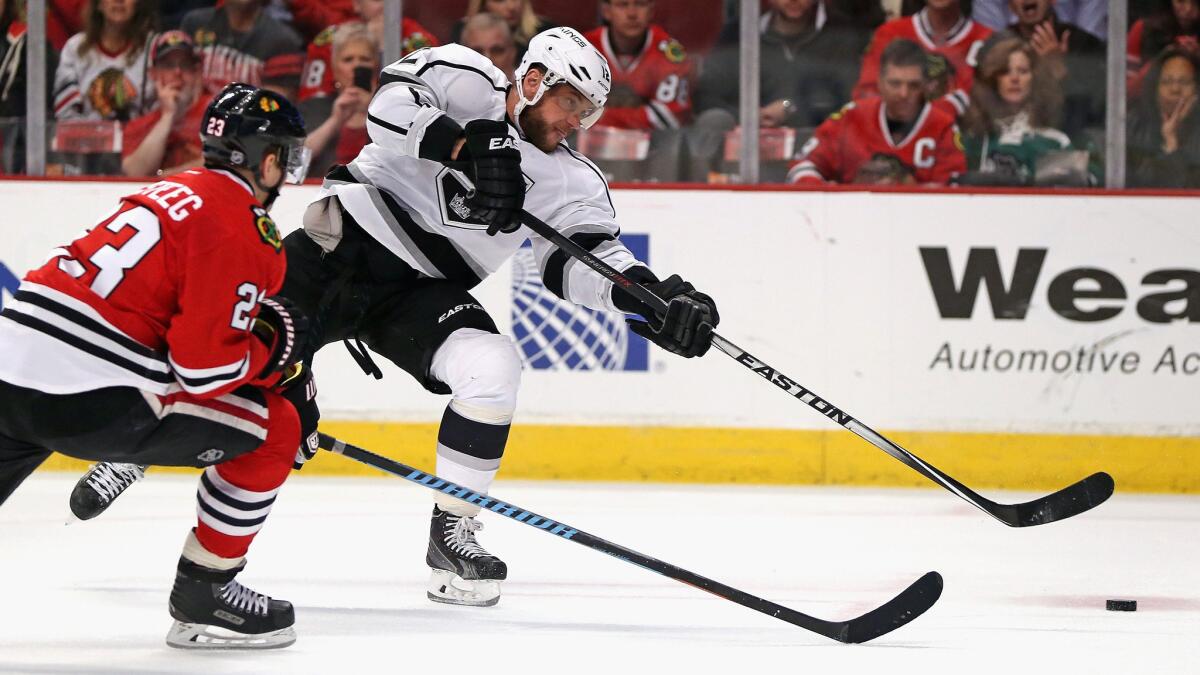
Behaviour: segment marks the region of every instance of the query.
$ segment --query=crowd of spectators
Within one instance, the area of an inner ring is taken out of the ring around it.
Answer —
[[[829,183],[1093,186],[1102,183],[1106,88],[1107,0],[763,0],[758,124],[766,179],[810,184]],[[383,0],[48,0],[48,112],[57,129],[52,158],[64,172],[87,170],[71,163],[79,134],[107,135],[113,142],[89,147],[119,158],[110,171],[140,177],[196,165],[200,160],[195,123],[211,94],[233,80],[271,88],[297,101],[309,125],[314,174],[353,158],[367,142],[366,107],[376,88],[386,34]],[[740,34],[736,0],[443,0],[406,4],[399,35],[403,53],[457,41],[485,55],[510,78],[533,34],[566,23],[586,33],[612,66],[613,89],[601,123],[576,140],[599,156],[602,166],[619,177],[669,181],[714,181],[735,175],[739,124]],[[1200,188],[1200,109],[1195,105],[1200,74],[1200,0],[1131,0],[1126,77],[1128,93],[1127,184],[1138,187]],[[27,58],[23,0],[0,0],[0,159],[6,172],[22,171]],[[622,174],[621,167],[638,166],[641,173]]]

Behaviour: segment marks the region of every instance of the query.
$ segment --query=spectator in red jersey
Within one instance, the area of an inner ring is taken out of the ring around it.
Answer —
[[[127,176],[150,176],[158,173],[171,174],[202,165],[202,151],[199,132],[208,101],[202,94],[201,60],[190,37],[181,31],[168,31],[156,37],[150,51],[150,74],[158,102],[157,109],[128,123],[124,131],[122,171]]]
[[[452,27],[451,42],[461,43],[462,31],[468,19],[482,12],[492,13],[504,19],[509,25],[518,49],[517,62],[522,58],[530,39],[535,35],[557,25],[544,18],[537,15],[532,6],[532,0],[469,0],[467,11],[464,18],[460,20]]]
[[[374,76],[380,69],[379,57],[380,46],[366,25],[360,22],[348,22],[337,26],[332,39],[332,64],[331,71],[336,97],[313,97],[301,103],[300,110],[310,131],[305,143],[313,155],[310,165],[315,175],[322,175],[333,165],[350,163],[370,140],[366,129],[367,108],[375,89]],[[371,87],[366,90],[355,84],[355,68],[367,68],[372,75]]]
[[[1127,42],[1127,60],[1129,67],[1129,94],[1134,97],[1140,93],[1141,83],[1156,57],[1168,47],[1174,45],[1185,51],[1200,52],[1200,0],[1159,0],[1157,10],[1150,16],[1134,23],[1129,32]]]
[[[303,44],[297,32],[264,12],[262,0],[226,0],[220,7],[196,9],[184,16],[180,29],[191,35],[202,56],[205,87],[214,93],[232,82],[242,82],[266,88],[291,98],[295,96],[303,63]]]
[[[485,12],[474,15],[466,21],[462,33],[462,44],[489,58],[495,66],[503,72],[511,82],[514,78],[514,73],[517,63],[517,48],[508,24],[498,16]]]
[[[928,51],[945,55],[954,67],[957,79],[955,90],[946,95],[947,102],[961,115],[966,110],[979,50],[992,33],[990,29],[976,23],[963,13],[960,0],[925,0],[925,7],[914,15],[888,21],[876,30],[862,64],[861,74],[852,95],[855,101],[879,92],[879,76],[882,53],[892,41],[902,38],[916,42]]]
[[[156,17],[154,3],[150,0],[89,0],[85,10],[85,30],[71,37],[62,51],[56,72],[53,98],[56,119],[127,120],[148,110],[153,100],[147,80],[147,51]]]
[[[827,183],[892,184],[947,184],[951,178],[965,169],[965,160],[960,137],[952,115],[931,105],[924,99],[926,55],[919,45],[906,39],[896,39],[881,54],[880,96],[851,102],[820,125],[801,151],[800,159],[791,167],[788,176],[789,182],[816,185]]]
[[[586,38],[602,52],[611,67],[612,87],[600,125],[633,129],[676,129],[690,121],[691,113],[690,84],[692,65],[682,45],[668,35],[664,28],[651,22],[655,7],[654,0],[603,0],[601,6],[605,25],[586,34]]]
[[[1048,74],[1053,77],[1053,86],[1062,88],[1064,96],[1063,115],[1059,126],[1071,136],[1079,135],[1087,128],[1100,128],[1104,123],[1107,84],[1105,44],[1082,28],[1059,20],[1054,10],[1055,0],[1009,0],[1010,6],[1017,19],[1010,27],[990,37],[978,56],[980,64],[996,42],[1017,36],[1029,45]]]
[[[964,116],[965,146],[969,175],[962,182],[997,185],[1070,184],[1083,187],[1094,182],[1087,172],[1087,155],[1073,150],[1070,137],[1056,127],[1061,116],[1063,95],[1048,67],[1033,46],[1018,37],[1007,37],[990,46],[981,59],[971,96],[971,106]],[[1067,166],[1077,156],[1082,166]]]
[[[1200,84],[1200,59],[1194,51],[1171,46],[1153,61],[1145,79],[1142,93],[1131,106],[1127,130],[1127,187],[1180,188],[1200,188],[1200,106],[1196,105]]]
[[[318,34],[308,46],[298,100],[302,102],[315,97],[331,97],[336,95],[331,65],[332,59],[332,39],[337,26],[331,24]],[[385,42],[384,29],[384,0],[353,0],[354,15],[348,21],[365,23],[377,44],[381,45]],[[402,56],[422,48],[440,45],[434,35],[416,21],[405,17],[401,21]]]

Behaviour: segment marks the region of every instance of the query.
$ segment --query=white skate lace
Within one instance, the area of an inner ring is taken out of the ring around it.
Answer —
[[[489,557],[492,555],[481,547],[475,539],[474,532],[482,530],[484,525],[473,518],[467,517],[449,516],[447,520],[449,526],[445,534],[445,543],[457,552],[468,557]]]
[[[268,611],[269,597],[245,587],[235,581],[231,581],[222,588],[221,599],[233,607],[246,612],[252,612],[266,617]]]
[[[112,500],[130,485],[144,476],[144,466],[128,463],[116,463],[102,462],[93,467],[86,483],[97,492],[103,501],[108,502]]]

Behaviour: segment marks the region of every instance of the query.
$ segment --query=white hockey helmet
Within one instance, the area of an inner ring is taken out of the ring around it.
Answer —
[[[530,40],[527,51],[515,72],[515,84],[519,99],[515,107],[515,115],[519,116],[526,106],[535,105],[549,88],[561,83],[569,83],[590,102],[591,108],[581,114],[581,124],[586,130],[599,120],[611,88],[611,75],[605,57],[578,32],[570,27],[557,27],[539,33]],[[526,74],[536,63],[547,70],[533,98],[526,98],[521,84]]]

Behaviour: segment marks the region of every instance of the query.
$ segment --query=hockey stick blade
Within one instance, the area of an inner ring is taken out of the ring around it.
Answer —
[[[877,432],[848,413],[786,375],[750,354],[719,334],[712,332],[712,345],[718,350],[823,416],[828,418],[1006,525],[1017,527],[1040,525],[1078,515],[1104,502],[1113,492],[1113,479],[1105,473],[1097,473],[1056,493],[1025,504],[1007,505],[992,502]],[[581,246],[528,212],[522,211],[522,222],[534,232],[555,245],[566,254],[580,261],[660,314],[666,314],[667,303],[645,287],[616,270]]]
[[[651,571],[834,640],[846,643],[863,643],[888,633],[907,624],[932,607],[940,597],[943,585],[942,577],[936,572],[927,573],[894,598],[883,605],[849,621],[829,621],[810,616],[726,585],[588,533],[561,522],[537,514],[515,505],[451,482],[321,433],[319,437],[319,447],[464,501],[495,513]]]
[[[993,516],[1012,527],[1023,527],[1039,525],[1069,518],[1091,509],[1107,500],[1114,493],[1115,483],[1111,476],[1104,472],[1099,472],[1047,496],[1020,504],[1007,505],[988,502]]]

